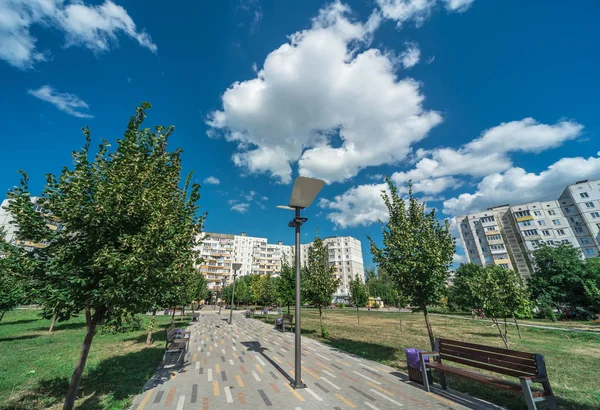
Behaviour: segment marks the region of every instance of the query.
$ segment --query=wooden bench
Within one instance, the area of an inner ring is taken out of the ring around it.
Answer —
[[[294,316],[292,315],[287,314],[283,314],[281,318],[276,321],[276,329],[281,329],[283,333],[284,331],[285,333],[285,326],[286,324],[290,326],[292,324]]]
[[[440,381],[442,388],[446,389],[447,385],[444,374],[449,373],[457,376],[474,380],[491,386],[498,389],[508,390],[518,394],[523,394],[529,410],[537,410],[536,403],[545,400],[551,409],[557,409],[557,405],[548,379],[543,355],[492,347],[440,338],[436,338],[435,343],[436,350],[432,352],[420,352],[421,367],[424,375],[427,368],[436,369],[440,374]],[[457,363],[471,367],[518,378],[519,383],[469,370],[464,368],[443,364],[443,361]],[[430,392],[429,384],[427,377],[423,377],[425,389]],[[436,361],[425,362],[425,357],[436,357]],[[542,389],[532,387],[532,383],[541,383]]]
[[[177,330],[172,323],[167,330],[166,333],[165,356],[169,353],[180,352],[186,352],[190,338],[191,332],[184,332],[179,338],[178,335]]]

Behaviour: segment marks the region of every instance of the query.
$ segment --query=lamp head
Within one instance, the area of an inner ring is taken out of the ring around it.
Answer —
[[[306,208],[312,203],[319,192],[324,186],[325,182],[322,180],[300,176],[295,180],[290,200],[289,206],[295,208]]]
[[[235,271],[233,272],[237,271],[241,268],[242,264],[243,263],[236,262],[232,264],[232,269]]]

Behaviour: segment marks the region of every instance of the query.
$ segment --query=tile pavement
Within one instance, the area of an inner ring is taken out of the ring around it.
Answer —
[[[461,409],[482,407],[467,399],[450,396],[451,400],[438,394],[428,393],[406,381],[405,377],[393,368],[347,354],[308,338],[302,337],[302,377],[308,388],[295,390],[288,385],[294,376],[294,334],[275,331],[272,326],[253,319],[247,319],[236,312],[231,326],[224,320],[230,316],[228,311],[222,315],[212,313],[202,314],[199,321],[190,326],[191,336],[189,348],[176,367],[168,364],[178,360],[177,354],[171,354],[164,368],[160,369],[146,385],[143,392],[134,399],[132,410],[162,410],[247,408],[258,409],[362,409]]]

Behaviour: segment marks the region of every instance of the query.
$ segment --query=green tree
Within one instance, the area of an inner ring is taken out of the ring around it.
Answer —
[[[350,283],[350,288],[349,286],[350,294],[350,299],[355,306],[357,311],[357,323],[360,324],[359,315],[359,308],[366,306],[369,299],[369,295],[368,288],[362,281],[359,277],[360,276],[356,276]]]
[[[260,293],[260,299],[264,307],[272,305],[276,302],[278,297],[277,292],[276,285],[274,279],[269,273],[265,275],[261,275],[260,282],[261,280]]]
[[[262,288],[263,283],[261,279],[261,275],[257,274],[253,274],[248,276],[249,301],[254,307],[253,312],[256,310],[256,304],[259,304],[261,302]]]
[[[534,264],[535,269],[531,276],[528,284],[531,291],[532,297],[543,310],[548,311],[555,309],[561,311],[565,308],[574,309],[587,307],[590,301],[584,285],[588,276],[586,270],[586,261],[582,258],[581,251],[570,244],[560,244],[555,247],[543,244],[533,252]]]
[[[382,197],[388,210],[389,218],[387,223],[382,223],[383,246],[379,247],[372,239],[368,237],[374,262],[394,281],[398,293],[408,297],[413,311],[423,311],[431,346],[434,347],[434,337],[427,311],[427,305],[437,304],[444,291],[455,249],[455,240],[451,235],[448,221],[442,223],[437,219],[435,209],[427,213],[424,204],[420,203],[413,195],[412,185],[409,181],[408,191],[409,195],[407,201],[399,196],[398,187],[387,178],[389,193],[382,191]]]
[[[490,318],[496,326],[506,348],[510,349],[508,337],[506,320],[510,317],[514,318],[516,312],[527,304],[528,298],[528,294],[519,274],[511,270],[505,269],[495,265],[483,267],[479,275],[472,278],[469,282],[473,292],[479,295],[485,315]],[[500,324],[500,319],[504,319],[504,333],[502,330]]]
[[[235,298],[238,303],[248,304],[249,299],[248,276],[242,276],[236,280],[236,291]]]
[[[0,258],[0,323],[6,312],[16,308],[22,301],[24,297],[24,290],[22,285],[22,281],[9,271],[4,269],[2,265],[3,258]]]
[[[90,151],[91,139],[89,128],[85,128],[86,143],[81,150],[73,152],[73,168],[65,167],[58,177],[48,174],[46,185],[39,201],[44,213],[61,220],[63,230],[53,230],[48,227],[43,216],[35,210],[30,198],[27,176],[24,172],[21,184],[8,192],[9,201],[8,210],[15,219],[18,240],[30,240],[48,245],[33,251],[9,254],[11,270],[25,272],[41,284],[60,285],[68,299],[71,315],[84,310],[86,321],[86,333],[67,393],[64,409],[72,409],[76,398],[78,385],[84,370],[97,325],[104,320],[121,317],[126,313],[144,313],[153,307],[156,289],[168,289],[187,275],[195,271],[197,237],[200,233],[204,216],[198,214],[199,185],[191,183],[190,174],[181,188],[181,150],[168,151],[166,146],[174,127],[141,128],[150,104],[144,103],[130,120],[123,138],[118,140],[116,149],[109,153],[109,143],[103,139],[94,156]],[[56,281],[57,274],[66,280]],[[5,242],[2,247],[11,247]]]
[[[296,278],[295,269],[283,261],[281,269],[280,275],[276,283],[277,291],[283,305],[286,305],[288,310],[288,314],[290,314],[290,306],[295,303],[295,294],[296,284],[295,282]]]
[[[482,301],[480,296],[472,290],[471,282],[481,275],[482,267],[472,263],[468,263],[466,264],[461,264],[456,271],[453,283],[449,290],[449,302],[454,305],[463,310],[477,309],[482,308]]]
[[[327,247],[321,238],[317,236],[308,249],[308,265],[305,269],[305,284],[303,284],[304,294],[307,301],[312,304],[318,306],[321,331],[321,335],[325,338],[326,332],[322,322],[322,308],[330,305],[333,299],[333,295],[339,284],[339,280],[335,276],[335,267],[329,265],[329,256]]]
[[[367,284],[372,281],[378,279],[378,275],[376,270],[374,267],[370,267],[366,269],[365,270],[365,283]]]

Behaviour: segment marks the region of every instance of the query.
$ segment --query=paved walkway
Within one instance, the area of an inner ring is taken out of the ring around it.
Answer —
[[[468,398],[461,400],[467,407],[457,403],[454,396],[452,401],[437,394],[428,393],[406,381],[404,375],[391,368],[378,363],[354,357],[308,338],[303,338],[302,360],[303,380],[307,385],[306,389],[293,390],[288,383],[294,378],[294,334],[274,331],[272,326],[253,319],[246,319],[239,313],[235,313],[232,327],[224,319],[230,316],[228,311],[222,315],[203,313],[199,321],[191,326],[191,343],[182,365],[160,370],[145,386],[145,392],[136,397],[132,408],[136,410],[165,409],[220,409],[244,407],[255,409],[271,408],[282,409],[381,409],[452,409],[481,408]]]

